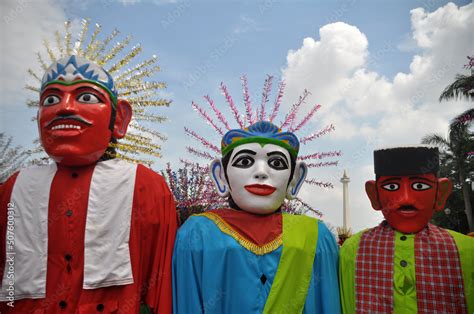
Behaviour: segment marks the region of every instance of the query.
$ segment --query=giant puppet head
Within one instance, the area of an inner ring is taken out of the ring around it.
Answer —
[[[100,66],[84,58],[73,55],[59,60],[49,67],[43,77],[40,94],[40,101],[38,115],[38,126],[41,142],[47,154],[58,163],[67,166],[78,166],[90,164],[99,160],[104,154],[111,141],[124,137],[132,115],[132,108],[126,100],[118,99],[117,94],[112,77]]]
[[[438,178],[437,174],[439,166],[439,154],[437,148],[422,146],[418,147],[401,147],[378,150],[374,151],[374,165],[376,177],[376,181],[366,181],[366,191],[374,210],[381,210],[389,225],[393,228],[404,233],[416,233],[425,227],[429,222],[435,211],[439,211],[444,208],[446,201],[452,190],[452,182],[446,178]]]
[[[303,183],[307,173],[307,168],[304,162],[296,162],[299,149],[299,141],[293,133],[283,132],[270,122],[260,121],[247,128],[230,130],[224,135],[221,145],[222,158],[214,160],[211,164],[211,176],[220,196],[226,197],[230,196],[229,200],[232,207],[256,214],[268,214],[274,212],[280,208],[286,198],[293,199],[297,194]]]

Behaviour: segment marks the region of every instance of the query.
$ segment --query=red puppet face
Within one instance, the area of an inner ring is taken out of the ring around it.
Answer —
[[[71,85],[53,84],[46,87],[41,95],[38,116],[38,125],[41,141],[45,150],[57,163],[68,166],[79,166],[94,163],[102,156],[107,148],[112,136],[116,138],[121,138],[125,135],[127,127],[131,117],[131,107],[125,100],[119,100],[117,106],[117,118],[113,127],[113,131],[110,130],[110,125],[112,110],[112,102],[108,93],[103,89],[91,83],[82,82]]]
[[[366,191],[371,201],[373,208],[377,210],[381,210],[389,225],[395,229],[404,233],[414,233],[419,231],[427,225],[436,210],[442,210],[449,195],[452,189],[452,185],[448,178],[443,178],[439,179],[433,174],[420,174],[412,176],[380,176],[376,181],[368,181],[366,184]]]

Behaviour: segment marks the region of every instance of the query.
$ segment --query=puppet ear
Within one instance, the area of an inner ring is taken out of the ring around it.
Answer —
[[[216,187],[217,191],[218,194],[222,197],[227,197],[230,193],[229,185],[228,184],[225,175],[225,173],[223,165],[221,161],[221,159],[216,159],[214,160],[213,160],[210,166],[210,176]]]
[[[295,170],[293,176],[293,177],[287,189],[286,198],[290,200],[295,198],[304,182],[304,181],[306,177],[308,168],[304,162],[297,162],[295,166]]]
[[[132,117],[132,108],[129,102],[123,99],[119,99],[117,103],[116,116],[114,125],[113,134],[114,138],[119,139],[123,138],[127,131],[127,129]]]
[[[452,191],[453,186],[451,181],[447,178],[441,178],[439,179],[438,180],[438,189],[436,198],[435,209],[436,211],[440,211],[444,209],[447,200]]]
[[[368,196],[372,205],[373,209],[377,210],[381,210],[381,206],[379,202],[376,187],[376,181],[372,180],[370,180],[365,183],[365,189]]]

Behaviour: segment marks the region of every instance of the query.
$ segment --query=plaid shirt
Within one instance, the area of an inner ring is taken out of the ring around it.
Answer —
[[[370,229],[362,235],[357,253],[356,268],[356,308],[358,313],[391,313],[393,309],[393,268],[394,246],[394,231],[386,223],[382,223],[378,227]]]
[[[415,236],[415,261],[417,301],[418,313],[467,313],[467,307],[465,298],[459,254],[453,238],[447,231],[430,224]],[[362,235],[357,252],[356,269],[356,313],[393,313],[393,296],[394,292],[393,285],[394,276],[393,271],[395,240],[395,232],[386,222],[382,222],[378,227],[370,229]]]
[[[467,307],[464,292],[464,288],[459,253],[453,238],[446,230],[430,224],[415,236],[415,259],[417,299],[419,313],[467,313]]]

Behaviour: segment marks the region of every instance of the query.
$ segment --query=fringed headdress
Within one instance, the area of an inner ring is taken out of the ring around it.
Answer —
[[[29,74],[38,82],[37,86],[27,85],[26,88],[38,93],[48,84],[59,80],[66,82],[73,73],[81,75],[85,81],[94,81],[108,91],[114,104],[118,98],[126,99],[133,107],[133,116],[126,136],[118,142],[109,143],[113,153],[108,150],[105,154],[133,162],[138,162],[151,165],[154,161],[141,158],[141,154],[160,158],[161,147],[159,143],[167,138],[153,127],[145,126],[143,122],[161,123],[166,120],[166,116],[156,115],[149,112],[151,108],[156,107],[168,106],[172,101],[159,98],[159,90],[166,88],[166,83],[150,81],[146,80],[161,69],[156,65],[157,55],[138,63],[132,64],[143,50],[140,44],[131,47],[129,51],[125,51],[131,40],[131,35],[113,45],[110,43],[119,35],[119,30],[114,30],[103,39],[99,39],[102,28],[100,24],[96,24],[89,38],[90,19],[84,19],[77,39],[73,41],[71,31],[71,22],[65,22],[65,33],[63,37],[57,30],[55,34],[55,48],[45,39],[44,46],[50,62],[52,64],[49,68],[42,54],[38,52],[36,56],[45,75],[39,75],[32,70],[28,70]],[[39,106],[39,96],[34,100],[28,100],[27,105],[34,108]],[[43,148],[39,147],[35,151],[40,152]]]
[[[265,81],[262,94],[262,99],[259,105],[253,106],[250,98],[247,77],[241,77],[243,92],[243,104],[244,110],[242,114],[230,94],[225,84],[221,83],[220,88],[228,106],[232,119],[236,122],[238,130],[233,130],[228,118],[218,107],[223,107],[218,105],[208,96],[203,96],[209,106],[207,110],[193,100],[192,107],[209,126],[220,136],[224,138],[220,148],[192,129],[185,127],[185,133],[200,144],[203,149],[187,146],[187,151],[193,155],[210,161],[229,151],[228,147],[232,143],[232,139],[226,144],[226,139],[233,131],[248,132],[249,128],[263,122],[260,126],[279,129],[275,134],[297,134],[308,124],[322,105],[314,104],[309,111],[300,117],[300,111],[310,93],[306,89],[298,100],[284,116],[283,120],[279,124],[275,122],[279,114],[285,87],[284,81],[279,82],[275,99],[272,105],[268,105],[272,89],[273,77],[268,75]],[[312,152],[299,156],[296,160],[305,161],[309,168],[329,167],[338,165],[338,160],[326,161],[322,159],[334,158],[343,155],[339,149],[335,151]],[[289,146],[290,154],[302,149],[298,145],[306,145],[335,130],[334,124],[330,124],[315,132],[299,137],[299,144],[294,143]],[[301,212],[301,207],[306,211],[312,211],[320,215],[319,211],[313,209],[303,200],[297,198],[284,204],[284,209],[291,212]],[[334,188],[333,183],[313,179],[306,179],[306,183],[323,188]],[[208,167],[201,167],[202,176],[208,176]],[[207,200],[211,206],[214,201],[221,204],[221,200]],[[186,160],[181,161],[187,165],[194,164]],[[211,111],[216,118],[211,118]],[[289,141],[292,136],[289,136],[285,141]],[[212,184],[211,180],[207,180],[208,184]],[[291,145],[295,148],[292,152]]]

